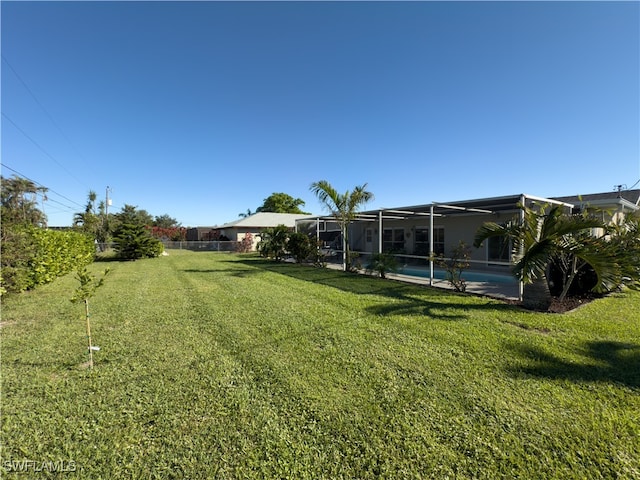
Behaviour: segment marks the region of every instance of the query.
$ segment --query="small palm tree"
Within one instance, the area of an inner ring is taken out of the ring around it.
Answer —
[[[348,228],[349,224],[355,217],[359,208],[374,198],[373,193],[366,190],[367,184],[357,186],[351,191],[348,190],[343,194],[338,193],[325,179],[317,182],[312,183],[310,189],[332,214],[341,228],[343,248],[343,270],[346,271],[351,266],[348,236]]]
[[[266,257],[271,257],[278,261],[282,260],[286,252],[288,239],[290,233],[289,228],[282,224],[274,227],[265,228],[259,235],[261,239],[257,247],[261,254]]]
[[[562,254],[570,254],[578,260],[593,267],[600,279],[604,273],[604,264],[598,261],[587,241],[592,228],[602,227],[602,222],[593,217],[585,215],[564,215],[561,205],[544,206],[537,211],[522,205],[518,205],[523,211],[522,220],[516,219],[501,225],[494,222],[485,222],[476,233],[473,246],[479,247],[486,238],[501,236],[510,239],[513,245],[512,256],[516,262],[513,268],[514,273],[525,285],[523,296],[523,305],[528,308],[539,309],[547,309],[552,301],[547,280],[547,270],[553,259]],[[561,300],[566,294],[571,283],[575,277],[577,262],[572,273],[565,279]]]
[[[388,272],[396,272],[398,269],[398,264],[395,256],[389,253],[377,253],[373,254],[369,263],[366,267],[366,272],[374,272],[378,274],[381,278],[385,279]]]

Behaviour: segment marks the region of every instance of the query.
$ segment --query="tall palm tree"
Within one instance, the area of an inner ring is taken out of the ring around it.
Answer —
[[[350,266],[350,256],[348,236],[348,228],[349,224],[355,217],[359,208],[374,198],[373,193],[366,190],[367,184],[357,186],[351,191],[348,190],[343,194],[338,193],[332,185],[325,180],[312,183],[310,189],[326,207],[335,218],[341,228],[343,248],[343,270],[346,271]]]
[[[512,256],[516,263],[513,268],[514,273],[525,285],[523,296],[523,305],[528,308],[545,309],[549,307],[551,299],[547,278],[547,270],[551,262],[560,255],[570,255],[572,259],[572,268],[567,273],[561,298],[565,296],[579,268],[587,264],[592,266],[600,279],[605,273],[605,264],[599,261],[588,240],[592,228],[603,227],[602,222],[593,217],[585,215],[564,215],[562,205],[544,206],[537,211],[523,205],[518,205],[523,211],[522,219],[515,219],[504,224],[498,224],[494,222],[486,222],[477,231],[474,240],[474,247],[479,247],[486,238],[502,236],[512,240]]]

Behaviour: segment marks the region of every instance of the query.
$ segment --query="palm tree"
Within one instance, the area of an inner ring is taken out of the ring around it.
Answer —
[[[359,208],[374,198],[373,193],[366,190],[367,184],[355,187],[351,192],[348,190],[343,194],[338,193],[325,179],[317,182],[312,183],[310,189],[332,214],[341,228],[343,248],[343,270],[346,271],[350,266],[350,255],[348,237],[348,228],[349,224],[355,217]]]
[[[548,204],[536,211],[523,205],[518,205],[523,211],[522,218],[501,225],[494,222],[485,222],[476,233],[473,246],[479,247],[486,238],[502,236],[512,240],[512,256],[516,262],[513,268],[514,273],[525,285],[523,296],[523,306],[535,309],[547,309],[552,301],[547,278],[547,271],[551,262],[560,255],[570,255],[572,267],[565,277],[561,299],[565,296],[579,269],[586,265],[591,265],[599,279],[606,275],[605,262],[600,262],[589,241],[591,229],[603,226],[602,222],[593,217],[585,215],[564,215],[561,205],[552,205],[547,213]]]
[[[272,256],[276,261],[280,261],[284,256],[287,246],[288,238],[290,233],[289,228],[282,224],[277,226],[265,228],[259,235],[261,239],[257,247],[261,254],[267,257]]]

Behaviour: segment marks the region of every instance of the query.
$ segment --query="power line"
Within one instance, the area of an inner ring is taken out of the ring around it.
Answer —
[[[71,146],[82,160],[86,163],[88,163],[87,161],[79,151],[75,145],[64,132],[57,122],[35,95],[24,80],[10,63],[4,55],[0,55],[2,59],[13,73],[36,103],[46,115],[59,132]],[[54,161],[64,168],[55,158]],[[69,171],[65,169],[72,177],[74,176]],[[18,128],[13,121],[10,120],[12,124]],[[78,181],[78,178],[73,177]]]
[[[78,182],[86,188],[89,189],[85,184],[76,177],[54,157],[41,146],[30,136],[21,128],[9,117],[3,112],[1,112],[2,116],[7,120],[21,133],[35,145],[39,149],[52,160],[68,174]]]
[[[32,179],[12,168],[1,162],[0,164],[3,168],[7,169],[24,178],[32,182],[36,185],[47,190],[47,192],[50,192],[80,207],[80,208],[84,208],[84,206],[55,191]],[[61,203],[52,199],[48,199],[51,201],[67,208],[70,210],[74,210],[76,208]]]

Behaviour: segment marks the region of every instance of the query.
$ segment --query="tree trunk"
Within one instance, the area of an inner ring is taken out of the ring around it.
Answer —
[[[550,307],[552,299],[546,277],[543,276],[524,286],[522,306],[528,309],[546,311]]]

